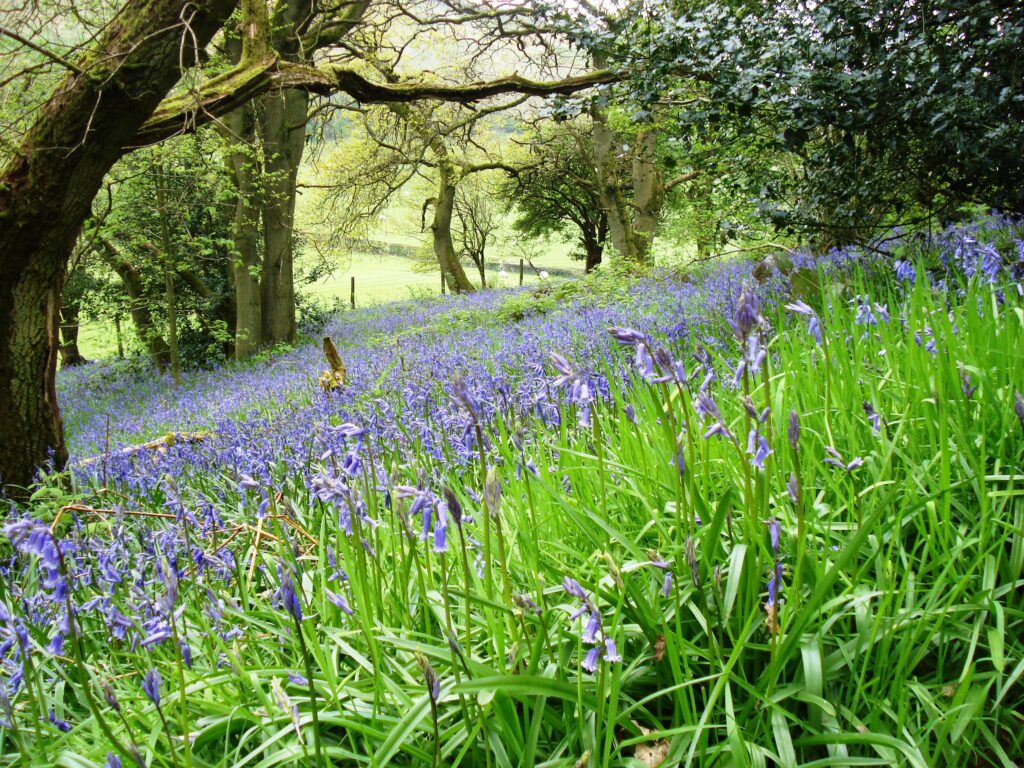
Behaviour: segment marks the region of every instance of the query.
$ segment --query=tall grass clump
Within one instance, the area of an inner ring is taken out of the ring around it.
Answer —
[[[760,284],[745,265],[724,265],[689,280],[642,282],[624,297],[526,316],[512,331],[475,297],[455,338],[441,315],[364,352],[353,364],[355,386],[343,395],[308,395],[313,368],[279,407],[256,405],[197,441],[142,453],[115,447],[79,463],[73,499],[46,485],[28,508],[10,510],[0,592],[0,754],[11,764],[215,766],[329,765],[975,765],[1014,766],[1024,757],[1024,400],[1024,246],[1011,221],[953,229],[930,241],[903,240],[886,258],[847,253],[797,262]]]

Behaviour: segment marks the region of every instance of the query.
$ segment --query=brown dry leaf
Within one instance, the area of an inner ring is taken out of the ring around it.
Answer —
[[[656,768],[662,764],[667,758],[669,751],[669,744],[667,740],[658,740],[650,742],[638,744],[635,749],[634,756],[640,762],[647,768]],[[651,730],[638,723],[634,720],[633,722],[644,736],[652,732]]]
[[[663,635],[659,635],[655,641],[653,648],[653,657],[656,662],[661,662],[664,657],[666,645],[665,639]]]

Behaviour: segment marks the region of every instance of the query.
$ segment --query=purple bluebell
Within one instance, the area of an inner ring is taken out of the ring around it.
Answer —
[[[608,636],[605,640],[605,659],[610,663],[620,662],[622,660],[620,655],[619,655],[615,641]]]
[[[1023,431],[1024,429],[1024,397],[1019,390],[1015,392],[1015,399],[1014,410]]]
[[[581,636],[582,641],[589,644],[596,642],[597,634],[601,628],[601,615],[595,610],[591,610]]]
[[[734,315],[728,320],[736,337],[745,341],[755,326],[761,324],[762,320],[760,309],[760,301],[748,285],[744,285],[737,303]]]
[[[584,659],[581,663],[581,667],[587,672],[592,673],[596,672],[600,657],[604,647],[600,645],[595,645],[589,649]]]
[[[353,615],[354,612],[348,601],[343,594],[334,592],[330,590],[326,590],[326,595],[329,601],[347,615]]]
[[[279,598],[282,606],[293,618],[297,622],[301,622],[303,618],[303,613],[301,601],[296,589],[290,567],[279,562],[277,569],[279,581]]]
[[[772,453],[770,448],[764,435],[759,433],[757,430],[752,430],[749,437],[753,438],[756,434],[756,447],[748,445],[748,453],[752,453],[751,463],[757,470],[763,470],[765,461]]]
[[[849,462],[845,462],[840,453],[830,446],[826,446],[826,451],[830,455],[824,459],[825,463],[843,470],[849,473],[860,467],[865,463],[862,457],[856,457]]]
[[[770,537],[770,543],[773,553],[777,556],[779,552],[781,528],[779,520],[773,517],[767,521]]]
[[[571,596],[584,601],[588,601],[588,596],[578,581],[569,576],[565,576],[562,583],[563,589]]]
[[[107,752],[105,762],[104,764],[105,768],[123,768],[123,764],[120,757],[116,754],[112,752]]]
[[[72,727],[70,723],[57,717],[54,709],[50,708],[48,715],[49,722],[55,726],[60,731],[65,733],[70,731]]]
[[[908,260],[899,259],[894,264],[894,270],[896,278],[901,281],[913,283],[916,279],[916,270],[912,262]]]
[[[308,686],[309,682],[307,678],[298,672],[293,671],[289,671],[287,675],[289,682],[299,686]]]
[[[447,551],[447,537],[448,521],[447,504],[442,501],[436,504],[437,518],[434,524],[434,550],[439,553]]]
[[[791,410],[789,416],[787,436],[791,449],[796,452],[799,448],[800,426],[799,413],[795,410]]]
[[[620,344],[632,346],[646,345],[648,342],[647,336],[639,331],[633,329],[615,326],[610,326],[608,329],[609,334]]]
[[[144,692],[151,702],[157,706],[160,706],[162,678],[156,668],[150,668],[145,674],[143,679],[142,686]]]
[[[863,409],[871,425],[872,431],[876,434],[880,433],[882,425],[882,420],[880,415],[868,401],[864,401],[862,404]]]

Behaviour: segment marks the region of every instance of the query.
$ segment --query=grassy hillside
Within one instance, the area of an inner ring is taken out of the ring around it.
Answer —
[[[11,764],[157,764],[170,766],[385,765],[765,765],[1017,765],[1024,756],[1024,397],[1024,239],[1016,222],[987,221],[896,244],[890,254],[799,255],[766,272],[742,261],[625,284],[592,278],[539,291],[494,292],[383,305],[340,314],[329,327],[348,369],[344,388],[325,393],[316,382],[325,364],[314,343],[244,366],[188,373],[180,389],[143,368],[111,363],[63,373],[59,384],[73,453],[73,493],[48,480],[30,505],[8,516],[0,596],[0,654],[4,673],[0,754]]]

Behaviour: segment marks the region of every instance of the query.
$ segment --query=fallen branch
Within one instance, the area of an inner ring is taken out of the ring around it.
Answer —
[[[142,451],[153,450],[166,453],[167,449],[177,444],[184,444],[200,442],[211,437],[215,434],[211,431],[181,432],[172,431],[159,438],[140,444],[126,447],[114,452],[92,457],[78,462],[82,466],[87,466],[118,456],[128,456]]]

